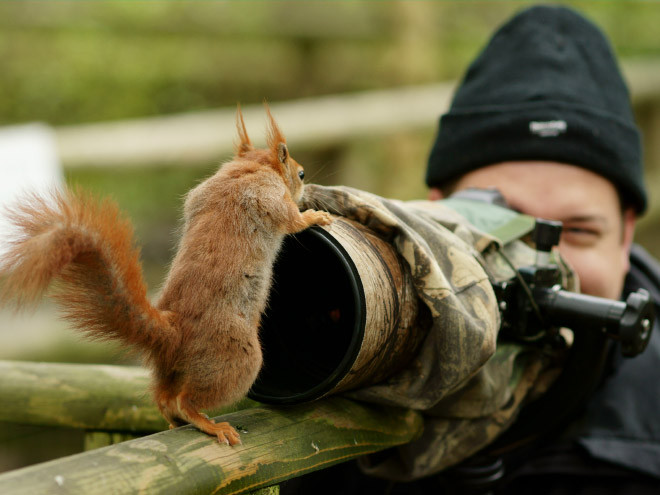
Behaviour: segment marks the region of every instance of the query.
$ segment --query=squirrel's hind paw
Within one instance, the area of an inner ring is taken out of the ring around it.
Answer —
[[[227,422],[223,422],[215,424],[213,428],[213,432],[217,438],[220,443],[224,443],[232,446],[241,444],[240,436],[236,430]]]

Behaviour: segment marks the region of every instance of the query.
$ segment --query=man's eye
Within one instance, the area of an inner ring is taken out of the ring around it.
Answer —
[[[564,227],[562,234],[562,241],[568,244],[579,246],[589,246],[594,244],[600,239],[600,232],[596,230],[588,228],[572,227]]]
[[[563,228],[563,233],[572,234],[591,235],[595,236],[599,235],[597,231],[593,229],[585,228],[573,227]]]

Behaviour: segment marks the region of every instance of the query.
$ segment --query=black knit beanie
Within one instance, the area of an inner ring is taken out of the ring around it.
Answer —
[[[640,137],[632,112],[628,90],[623,80],[609,43],[597,27],[575,12],[564,7],[536,6],[521,12],[498,30],[484,50],[469,68],[455,95],[449,112],[441,117],[439,131],[429,158],[426,181],[429,186],[441,186],[465,173],[488,165],[506,161],[539,160],[564,162],[586,168],[607,178],[617,187],[624,203],[633,206],[639,214],[646,209],[647,200],[644,186]]]

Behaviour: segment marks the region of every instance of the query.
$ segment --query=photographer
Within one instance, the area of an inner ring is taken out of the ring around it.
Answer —
[[[538,217],[562,221],[564,227],[559,250],[579,275],[582,293],[616,299],[639,287],[647,288],[658,303],[660,270],[650,256],[632,243],[636,217],[646,210],[640,140],[626,89],[608,42],[594,25],[567,8],[539,6],[522,12],[500,29],[470,68],[456,94],[450,111],[441,118],[440,129],[430,157],[427,176],[431,199],[440,199],[467,187],[497,187],[513,209]],[[656,492],[660,486],[660,390],[654,377],[660,367],[660,341],[655,334],[645,352],[634,359],[618,361],[613,351],[608,374],[580,417],[575,418],[559,440],[536,453],[517,473],[510,473],[507,492],[552,493],[577,493],[584,489],[599,493],[638,493],[643,489]]]
[[[439,131],[430,155],[426,180],[430,188],[429,199],[438,201],[466,188],[498,188],[511,208],[533,216],[563,222],[563,230],[559,250],[579,275],[582,293],[618,300],[639,287],[648,290],[657,305],[660,300],[660,267],[643,249],[633,244],[635,221],[647,208],[639,130],[634,121],[628,93],[609,44],[597,27],[576,12],[563,7],[537,6],[524,10],[499,29],[468,70],[455,95],[450,111],[441,118]],[[655,335],[644,352],[633,359],[622,359],[616,345],[612,345],[597,390],[548,441],[524,451],[523,461],[504,465],[504,478],[496,485],[475,493],[659,493],[660,484],[660,390],[656,376],[660,367],[660,336]],[[396,483],[365,477],[352,462],[305,477],[297,482],[297,494],[315,487],[315,493],[445,493],[444,473],[408,483]]]

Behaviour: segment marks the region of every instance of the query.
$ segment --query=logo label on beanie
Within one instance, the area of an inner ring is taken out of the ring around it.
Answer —
[[[529,129],[531,133],[540,137],[556,137],[566,132],[567,128],[567,123],[563,120],[554,120],[552,121],[541,122],[537,121],[531,121],[529,124]]]

